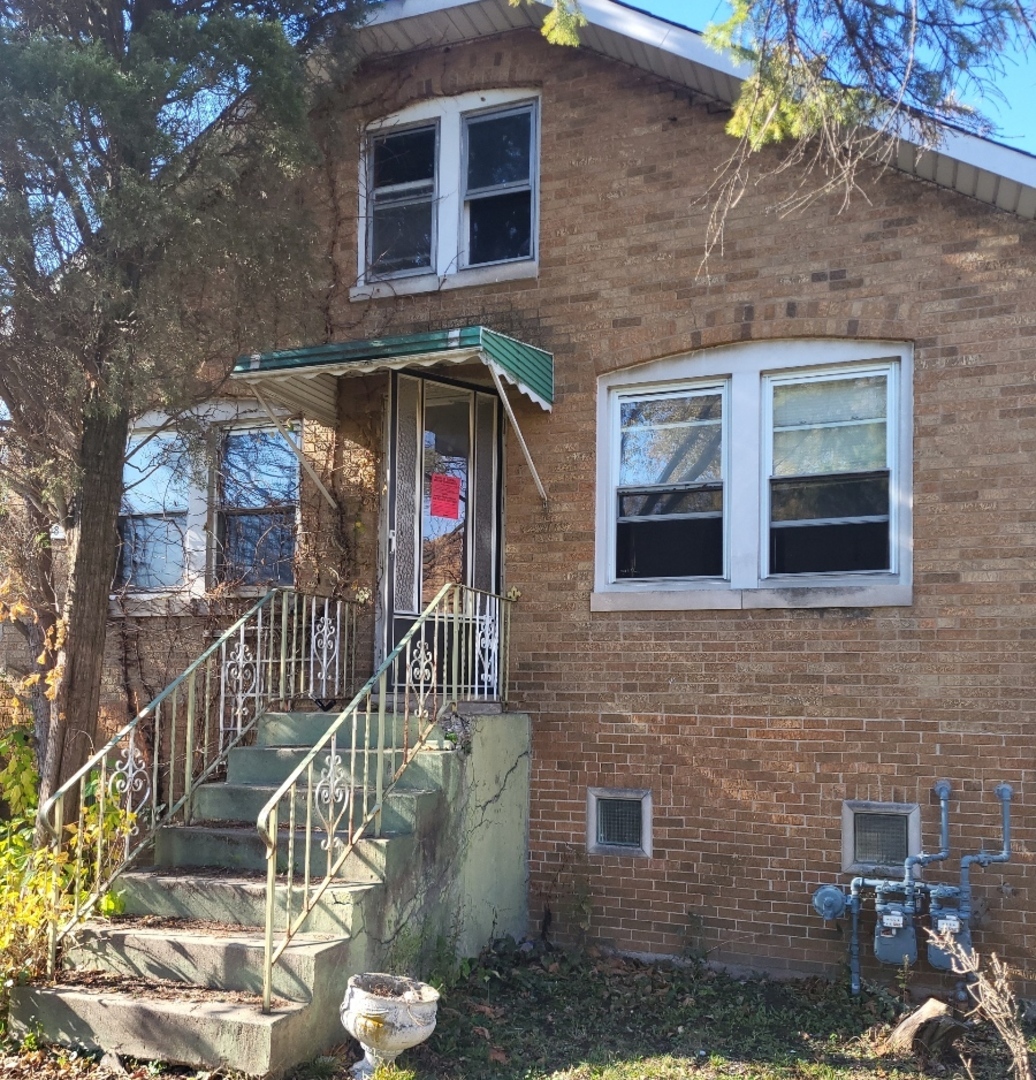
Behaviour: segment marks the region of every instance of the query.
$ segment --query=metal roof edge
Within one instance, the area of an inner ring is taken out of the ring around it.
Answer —
[[[632,6],[608,0],[579,0],[579,8],[591,25],[614,32],[647,45],[659,48],[683,59],[702,64],[734,78],[746,78],[750,70],[746,65],[739,64],[708,46],[701,32],[655,16]],[[428,15],[457,8],[478,4],[481,0],[387,0],[374,10],[361,29]],[[521,0],[547,10],[553,6],[550,0]]]
[[[893,166],[899,172],[931,180],[940,187],[976,199],[1027,219],[1035,215],[1019,212],[1017,199],[1013,209],[952,182],[947,183],[917,168],[930,153],[961,166],[967,166],[999,179],[1011,181],[1027,191],[1026,204],[1036,201],[1036,155],[947,125],[939,126],[941,137],[937,145],[926,147],[905,122],[899,137],[900,144],[913,150],[913,167]],[[579,0],[580,8],[591,26],[623,37],[734,80],[743,80],[749,73],[749,68],[710,48],[701,33],[668,21],[616,0]],[[372,27],[491,2],[487,0],[386,0],[364,25]],[[521,0],[543,10],[551,7],[551,0]]]
[[[494,369],[542,408],[550,412],[554,393],[553,356],[550,352],[479,325],[394,336],[294,348],[240,356],[230,375],[237,381],[256,384],[298,378],[306,380],[326,375],[337,376],[350,372],[365,373],[386,368],[403,369],[410,365],[421,366],[477,360]]]

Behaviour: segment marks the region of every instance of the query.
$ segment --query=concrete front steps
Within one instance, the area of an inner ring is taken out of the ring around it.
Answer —
[[[337,1012],[349,974],[382,966],[395,929],[384,917],[398,905],[385,899],[393,881],[408,882],[420,861],[419,838],[448,819],[444,787],[454,786],[458,755],[444,741],[421,753],[384,806],[381,837],[362,838],[321,902],[274,970],[272,1013],[261,1013],[266,857],[254,823],[261,808],[325,729],[329,716],[312,713],[273,713],[261,718],[256,746],[231,751],[226,782],[206,784],[196,791],[190,825],[166,827],[155,837],[154,866],[126,871],[117,883],[125,914],[113,922],[91,921],[64,947],[66,977],[55,986],[18,988],[12,1004],[12,1033],[39,1031],[46,1040],[140,1058],[210,1068],[224,1067],[256,1076],[275,1077],[346,1038]],[[310,872],[323,879],[327,855],[318,849],[322,833],[316,837]],[[286,884],[277,886],[277,929],[284,927]],[[288,862],[288,836],[279,837],[281,871]],[[296,875],[303,871],[304,844],[295,844]],[[360,731],[359,746],[377,742]]]

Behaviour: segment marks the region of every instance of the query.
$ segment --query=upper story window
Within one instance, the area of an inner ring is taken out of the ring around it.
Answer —
[[[416,104],[369,127],[361,167],[361,215],[367,226],[361,231],[358,271],[360,283],[351,293],[354,298],[414,292],[536,275],[538,102],[527,90],[470,93]]]
[[[834,341],[802,341],[739,345],[673,358],[601,378],[598,407],[598,534],[594,610],[760,607],[876,606],[911,602],[911,351],[901,344]]]
[[[464,207],[461,250],[463,265],[474,266],[531,258],[533,253],[533,174],[533,106],[526,105],[516,109],[464,116],[463,145]]]
[[[382,276],[431,268],[433,252],[437,126],[433,126],[373,137],[371,148],[371,202],[368,243],[371,273]]]

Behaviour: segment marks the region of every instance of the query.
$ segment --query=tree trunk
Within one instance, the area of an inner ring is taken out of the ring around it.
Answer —
[[[94,748],[105,655],[105,643],[110,594],[117,556],[117,523],[122,491],[123,464],[129,427],[129,416],[123,409],[113,413],[98,409],[85,413],[81,442],[81,484],[76,496],[74,522],[67,532],[68,581],[62,615],[65,637],[58,656],[60,676],[52,704],[50,728],[41,782],[40,807],[58,788],[62,777],[70,775]]]

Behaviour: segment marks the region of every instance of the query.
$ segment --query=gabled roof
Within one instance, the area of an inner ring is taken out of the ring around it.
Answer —
[[[580,7],[589,24],[579,32],[582,47],[665,78],[725,107],[733,103],[747,70],[706,46],[702,34],[612,0],[580,0]],[[901,172],[915,176],[1030,220],[1036,219],[1036,156],[948,127],[938,150],[926,150],[907,139],[901,139],[893,166]],[[366,57],[385,56],[419,49],[464,42],[513,29],[539,27],[550,5],[542,0],[523,0],[514,7],[506,0],[389,0],[376,9],[359,35],[361,54]]]

